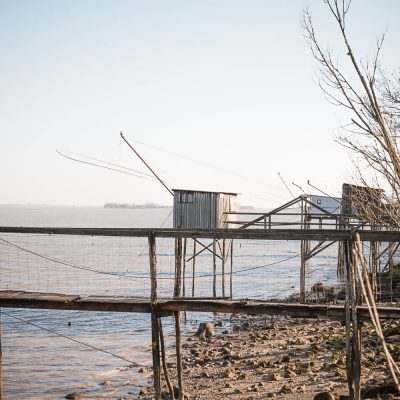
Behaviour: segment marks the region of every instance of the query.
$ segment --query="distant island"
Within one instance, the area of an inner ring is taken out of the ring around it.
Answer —
[[[106,203],[103,208],[132,209],[147,209],[152,208],[150,209],[159,208],[169,208],[172,206],[160,205],[156,203],[135,204],[123,203]]]

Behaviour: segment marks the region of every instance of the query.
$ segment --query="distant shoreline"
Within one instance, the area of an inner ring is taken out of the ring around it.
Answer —
[[[135,204],[121,203],[106,203],[103,208],[122,209],[145,209],[166,208],[171,208],[171,206],[164,205],[160,205],[156,203]]]

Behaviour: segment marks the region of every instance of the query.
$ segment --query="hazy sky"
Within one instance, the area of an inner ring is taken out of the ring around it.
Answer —
[[[321,0],[267,0],[165,1],[35,0],[0,0],[0,203],[100,205],[106,202],[156,202],[166,204],[171,202],[169,193],[157,183],[73,162],[58,155],[56,149],[83,154],[146,172],[145,168],[118,136],[121,129],[170,187],[241,192],[240,203],[268,207],[278,205],[291,197],[277,176],[278,170],[290,185],[293,180],[307,189],[307,179],[333,194],[339,194],[342,182],[351,178],[352,166],[349,156],[334,140],[345,117],[341,110],[327,103],[316,83],[314,62],[303,37],[300,22],[303,7],[309,5],[321,38],[338,54],[339,62],[346,62],[333,20]],[[400,2],[396,0],[354,0],[349,20],[350,34],[360,57],[372,53],[377,36],[389,28],[381,62],[389,69],[399,66],[398,54]],[[196,163],[171,153],[202,162]]]

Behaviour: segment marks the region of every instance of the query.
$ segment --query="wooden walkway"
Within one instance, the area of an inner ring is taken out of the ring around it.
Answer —
[[[180,299],[158,299],[156,307],[159,316],[166,316],[178,311],[259,314],[288,316],[296,318],[321,318],[337,320],[345,320],[345,310],[344,305],[280,303],[252,300],[231,300],[179,298]],[[129,297],[95,296],[81,297],[77,295],[69,295],[33,292],[13,291],[0,291],[0,307],[9,308],[24,308],[37,309],[117,312],[151,313],[151,303],[149,298]],[[380,319],[400,319],[400,307],[378,307]],[[367,308],[363,306],[357,306],[357,311],[359,321],[366,321],[370,320]]]

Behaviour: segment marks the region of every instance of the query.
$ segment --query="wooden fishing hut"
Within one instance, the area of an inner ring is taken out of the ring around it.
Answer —
[[[240,207],[237,197],[238,193],[228,192],[218,192],[180,189],[172,189],[174,195],[173,214],[173,228],[184,229],[224,229],[236,227],[233,223],[229,223],[235,220],[234,216],[228,219],[228,213],[233,213],[238,212]],[[187,262],[192,261],[192,297],[195,297],[195,278],[196,256],[205,251],[211,252],[213,260],[213,297],[217,298],[217,259],[221,260],[221,296],[225,299],[225,264],[230,260],[230,293],[229,297],[232,298],[233,256],[233,239],[227,244],[225,239],[222,240],[222,246],[217,239],[213,239],[212,243],[207,245],[194,238],[193,241],[193,252],[191,256],[186,259],[187,245],[187,239],[185,238],[183,244],[177,239],[176,247],[177,261],[176,271],[178,276],[176,286],[178,287],[175,293],[179,293],[180,281],[182,282],[182,296],[186,297],[186,268]],[[182,270],[182,276],[177,272]],[[200,246],[199,251],[196,246]]]

